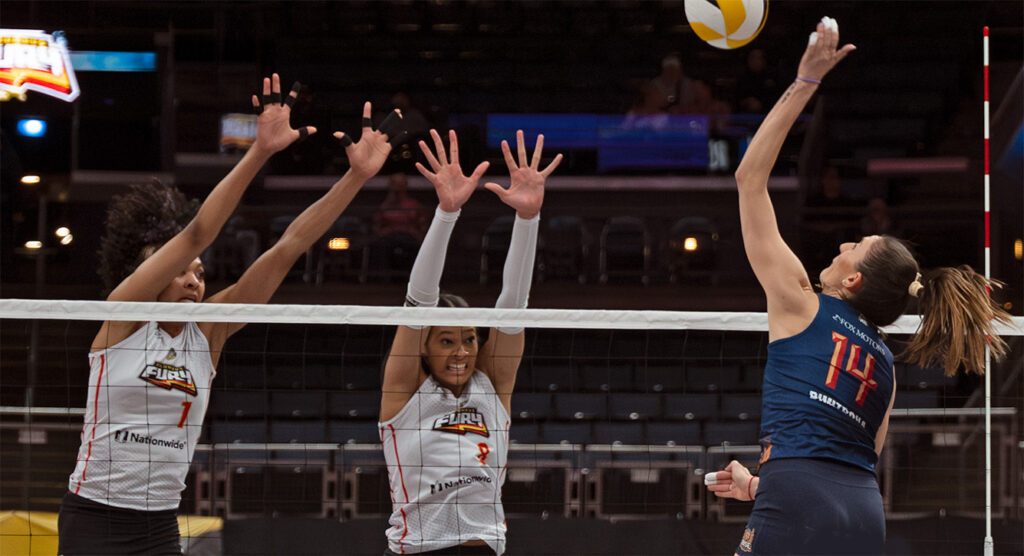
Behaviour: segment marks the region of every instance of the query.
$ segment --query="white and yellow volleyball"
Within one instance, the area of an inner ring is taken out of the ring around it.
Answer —
[[[768,9],[768,0],[717,0],[717,4],[711,0],[684,0],[685,14],[691,27],[697,36],[712,46],[721,49],[734,49],[744,46],[753,40],[764,26]]]

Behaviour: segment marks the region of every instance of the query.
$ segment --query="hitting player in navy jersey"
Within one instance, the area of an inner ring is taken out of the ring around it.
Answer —
[[[770,342],[763,386],[761,438],[762,452],[757,477],[735,460],[723,471],[707,475],[706,484],[718,496],[756,502],[736,554],[881,554],[886,537],[882,501],[874,470],[884,442],[895,394],[892,356],[878,328],[893,323],[917,297],[923,324],[902,355],[907,362],[928,366],[941,362],[948,376],[960,370],[984,373],[984,350],[987,342],[998,357],[1006,352],[1006,344],[994,334],[994,320],[1008,321],[1010,317],[987,297],[988,281],[968,267],[934,269],[922,276],[914,258],[903,243],[889,236],[868,236],[856,243],[843,243],[831,264],[819,274],[820,293],[816,293],[804,267],[780,235],[767,188],[768,178],[787,133],[829,70],[856,48],[852,44],[839,48],[837,21],[825,16],[810,37],[796,77],[760,126],[736,172],[742,232],[747,257],[766,295]]]

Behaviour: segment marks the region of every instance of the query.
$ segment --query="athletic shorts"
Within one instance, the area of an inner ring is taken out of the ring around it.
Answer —
[[[417,554],[444,555],[479,556],[495,556],[494,550],[487,545],[457,545],[431,551],[419,553]],[[400,556],[388,548],[384,551],[384,556]]]
[[[885,539],[885,522],[881,495],[875,474],[861,468],[830,460],[803,458],[769,460],[760,469],[758,486],[753,510],[736,553],[740,555],[798,554],[803,555],[879,555],[883,551]]]
[[[181,555],[179,528],[175,510],[155,511],[146,511],[110,506],[67,492],[63,498],[58,519],[59,546],[58,554],[63,556],[80,555],[135,554],[160,555]]]

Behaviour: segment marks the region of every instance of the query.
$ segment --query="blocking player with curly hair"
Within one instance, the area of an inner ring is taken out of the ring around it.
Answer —
[[[245,323],[135,322],[104,321],[91,346],[87,404],[79,454],[59,516],[59,554],[180,554],[178,525],[175,515],[201,428],[219,356],[228,337],[242,328]],[[321,198],[294,220],[279,241],[246,270],[238,282],[206,299],[203,263],[198,257],[214,241],[255,174],[272,155],[316,130],[312,127],[293,129],[288,122],[299,84],[282,101],[279,76],[263,79],[263,100],[254,145],[198,207],[174,188],[155,183],[139,186],[114,201],[108,214],[106,234],[102,241],[100,272],[110,290],[107,301],[159,301],[175,303],[266,303],[300,255],[330,227],[367,179],[378,172],[391,150],[386,134],[369,128],[370,103],[364,104],[362,138],[356,143],[340,132],[334,134],[345,146],[351,169]],[[399,116],[395,113],[384,122],[394,128]],[[253,95],[253,106],[260,107],[259,99]]]

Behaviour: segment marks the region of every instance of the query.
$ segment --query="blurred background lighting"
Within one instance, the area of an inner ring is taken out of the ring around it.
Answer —
[[[17,123],[17,130],[20,135],[28,137],[41,137],[45,135],[47,127],[46,121],[44,120],[32,118],[28,118],[24,119],[20,119]]]
[[[70,235],[70,230],[66,227],[61,227],[57,228],[54,233],[59,238],[63,238],[69,235]]]
[[[24,243],[25,248],[29,249],[33,249],[33,250],[42,248],[42,242],[38,240],[31,240]]]
[[[22,184],[32,185],[40,183],[41,179],[39,175],[25,175],[20,180]]]
[[[350,244],[348,238],[342,237],[338,237],[332,238],[328,241],[328,249],[333,250],[345,250],[349,249]]]
[[[687,237],[684,241],[684,250],[689,251],[694,251],[698,249],[698,243],[696,237]]]

